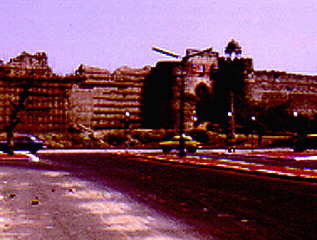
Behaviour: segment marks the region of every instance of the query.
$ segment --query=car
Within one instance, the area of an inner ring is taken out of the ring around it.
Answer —
[[[37,151],[46,147],[43,141],[39,139],[32,135],[26,134],[14,134],[14,150],[27,150],[33,154],[36,154]],[[0,150],[4,152],[7,152],[8,150],[7,141],[4,134],[1,136],[0,145]]]
[[[171,140],[167,141],[163,141],[159,143],[161,150],[162,148],[163,153],[168,153],[173,149],[179,149],[180,141],[180,135],[175,135]],[[202,148],[202,144],[200,142],[193,140],[194,139],[190,136],[185,135],[183,136],[184,140],[184,144],[186,149],[188,153],[195,153],[198,148]]]
[[[317,149],[317,134],[313,133],[312,133],[301,136],[294,136],[293,139],[293,148],[294,152],[302,152],[308,149]]]

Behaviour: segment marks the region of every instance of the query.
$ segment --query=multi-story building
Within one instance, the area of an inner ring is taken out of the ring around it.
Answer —
[[[142,117],[141,113],[142,109],[142,96],[144,85],[144,80],[150,72],[151,67],[145,67],[140,69],[130,68],[125,66],[117,69],[112,73],[105,69],[90,66],[80,65],[76,72],[81,74],[87,78],[86,80],[78,84],[74,85],[73,92],[71,99],[72,105],[75,107],[73,120],[86,126],[93,129],[124,128],[127,121],[130,127],[139,128],[142,124]]]
[[[5,126],[9,125],[12,114],[22,102],[19,100],[23,98],[23,90],[27,96],[17,116],[20,120],[15,130],[27,132],[56,131],[62,131],[67,129],[69,125],[69,95],[73,83],[81,79],[76,76],[63,77],[53,73],[51,69],[47,64],[47,57],[45,53],[37,53],[33,55],[25,52],[20,55],[9,60],[9,62],[0,64],[0,128],[4,129]]]

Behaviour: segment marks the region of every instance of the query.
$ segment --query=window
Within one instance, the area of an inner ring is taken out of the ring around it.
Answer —
[[[200,64],[198,70],[200,73],[204,73],[205,71],[205,65],[201,64],[201,66]]]

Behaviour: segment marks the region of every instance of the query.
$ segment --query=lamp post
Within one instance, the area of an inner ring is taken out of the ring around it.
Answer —
[[[188,60],[192,57],[196,56],[201,55],[212,50],[212,48],[208,48],[201,51],[195,52],[191,54],[187,54],[183,57],[177,54],[161,48],[157,47],[152,47],[152,50],[172,57],[180,59],[181,58],[181,77],[180,98],[180,117],[179,136],[180,134],[179,143],[179,157],[181,158],[185,156],[186,156],[185,150],[184,129],[184,125],[185,117],[184,108],[185,100],[184,96],[185,84],[186,67],[185,65]]]
[[[128,129],[130,124],[130,112],[128,111],[125,112],[124,127],[126,129]]]
[[[252,149],[254,149],[254,137],[256,130],[256,124],[255,120],[256,122],[256,117],[254,116],[251,117],[252,124],[251,128],[252,126]]]
[[[293,115],[295,118],[298,117],[298,113],[299,112],[295,111],[294,110]]]
[[[231,133],[232,149],[233,153],[235,151],[234,147],[235,149],[235,135],[236,131],[235,126],[235,103],[234,98],[235,100],[235,95],[233,91],[234,90],[230,90],[230,106],[231,116],[230,120],[231,128]]]
[[[298,113],[297,111],[293,111],[293,124],[292,128],[293,128],[292,130],[294,131],[297,138],[299,137],[298,125],[299,125],[298,117]]]
[[[235,148],[235,118],[236,114],[235,109],[235,100],[237,92],[240,90],[240,77],[242,73],[241,70],[241,61],[240,56],[242,52],[241,47],[238,42],[237,43],[233,38],[228,44],[224,51],[227,56],[224,60],[224,64],[225,78],[227,84],[228,85],[224,87],[227,89],[226,94],[229,99],[229,104],[230,112],[228,112],[230,131],[227,137],[228,144],[227,149],[228,147],[228,152],[235,151],[234,146]],[[233,60],[232,56],[233,52],[235,54],[235,58]]]
[[[235,132],[234,115],[233,111],[230,111],[226,114],[228,114],[228,125],[227,142],[227,148],[228,152],[234,152],[234,148]],[[231,110],[233,110],[232,108]]]
[[[301,117],[297,111],[293,111],[293,130],[295,133],[296,138],[301,142],[305,137],[305,127],[306,127]]]
[[[129,129],[130,121],[130,113],[129,111],[125,111],[124,124],[124,126],[125,130],[124,128],[125,138],[126,138],[125,141],[125,150],[126,154],[128,153],[129,143],[129,133],[128,135],[129,130],[127,129]]]

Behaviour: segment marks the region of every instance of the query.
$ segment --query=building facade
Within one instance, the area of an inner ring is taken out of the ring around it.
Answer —
[[[253,77],[248,79],[246,82],[246,87],[247,99],[255,105],[265,105],[269,107],[279,106],[283,104],[287,106],[287,111],[291,114],[297,112],[305,116],[310,117],[314,116],[317,112],[317,75],[307,75],[283,72],[281,71],[254,71]]]
[[[223,115],[229,111],[228,104],[229,100],[226,92],[233,83],[225,79],[229,78],[223,76],[226,71],[224,58],[220,57],[217,51],[211,50],[188,59],[183,66],[182,61],[169,61],[159,62],[146,80],[146,84],[144,106],[144,122],[146,128],[166,128],[177,129],[180,125],[180,115],[182,110],[184,113],[184,125],[185,129],[190,129],[201,122],[210,121],[223,121]],[[242,58],[237,61],[241,62],[243,69],[247,71],[243,76],[243,81],[252,77],[253,68],[252,65],[252,59],[246,58]],[[185,56],[200,52],[198,49],[188,49]]]
[[[181,81],[184,81],[184,113],[185,129],[190,129],[194,127],[195,123],[210,122],[216,125],[222,124],[224,128],[234,111],[236,124],[246,123],[253,118],[265,122],[261,117],[269,118],[266,112],[271,109],[281,109],[286,118],[291,118],[294,113],[310,118],[316,117],[317,111],[317,76],[282,72],[278,71],[258,71],[253,69],[252,59],[239,56],[222,57],[216,52],[212,51],[201,56],[197,56],[187,61],[184,68],[180,61],[158,62],[146,82],[144,114],[145,128],[171,128],[176,129],[180,127],[181,96],[182,90]],[[200,50],[189,50],[187,54],[194,52]]]
[[[70,110],[69,101],[70,91],[74,82],[78,81],[78,78],[73,76],[63,77],[53,73],[47,62],[47,58],[46,54],[42,52],[34,54],[24,52],[8,62],[0,64],[0,128],[3,130],[9,125],[13,115],[12,114],[20,104],[19,110],[16,117],[19,122],[14,130],[18,131],[29,132],[62,131],[67,130],[70,121],[69,114]],[[24,97],[26,97],[26,101],[20,102]]]
[[[192,128],[197,116],[202,117],[205,113],[202,106],[208,101],[209,95],[213,92],[214,78],[218,68],[218,53],[215,51],[209,51],[188,59],[184,64],[180,61],[166,61],[158,62],[155,68],[153,68],[149,76],[146,78],[144,94],[143,118],[144,128],[164,128],[175,129],[179,127],[180,123],[180,115],[182,108],[184,108],[185,128]],[[196,49],[188,49],[185,55],[189,55],[200,51]]]
[[[157,63],[155,67],[147,66],[140,68],[120,67],[112,73],[108,70],[96,67],[80,65],[74,74],[62,76],[53,73],[47,62],[47,55],[43,52],[32,54],[24,52],[6,63],[0,61],[0,128],[3,129],[9,123],[14,109],[19,103],[21,92],[28,88],[24,109],[17,114],[20,121],[15,130],[25,132],[64,131],[71,127],[98,130],[106,129],[131,128],[155,128],[178,129],[180,125],[181,112],[184,108],[184,121],[185,129],[191,129],[201,122],[221,123],[226,121],[232,104],[237,112],[236,114],[245,118],[260,115],[256,110],[261,108],[265,110],[271,107],[286,106],[287,115],[296,112],[311,118],[317,114],[317,76],[296,74],[277,71],[258,71],[253,69],[252,59],[239,56],[234,58],[223,57],[216,51],[211,50],[189,58],[186,62],[178,61],[162,61]],[[196,49],[188,49],[185,55],[191,55],[200,51]],[[227,73],[238,71],[237,78]]]
[[[73,107],[73,124],[79,123],[94,129],[124,128],[126,123],[128,122],[129,126],[135,128],[142,128],[142,108],[143,100],[142,96],[144,87],[144,80],[151,70],[151,67],[146,67],[138,69],[124,66],[117,69],[112,73],[111,73],[106,69],[82,65],[75,71],[86,77],[86,80],[74,85],[71,99],[71,103]]]

